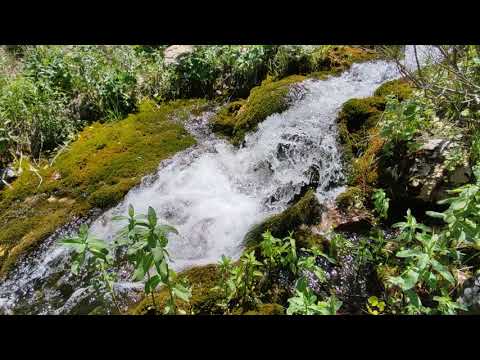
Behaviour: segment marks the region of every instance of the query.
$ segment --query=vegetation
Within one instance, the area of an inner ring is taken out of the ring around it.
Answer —
[[[172,61],[165,61],[165,45],[152,46],[11,46],[0,50],[0,164],[3,187],[0,192],[0,275],[5,276],[15,262],[57,229],[75,219],[86,219],[94,209],[108,209],[122,200],[128,191],[156,169],[159,162],[196,143],[178,120],[188,121],[189,114],[217,108],[209,123],[213,130],[238,146],[267,116],[284,111],[304,93],[300,81],[339,74],[355,62],[381,57],[396,63],[403,77],[380,85],[370,97],[346,100],[338,114],[337,124],[347,178],[345,191],[336,198],[335,204],[319,204],[314,188],[303,190],[286,210],[253,226],[245,236],[243,253],[234,259],[224,256],[215,264],[194,267],[175,273],[167,246],[176,228],[160,223],[154,208],[139,216],[130,205],[127,216],[114,219],[126,223],[112,242],[93,238],[86,225],[80,226],[78,233],[60,241],[71,250],[71,274],[93,290],[104,313],[129,314],[317,315],[358,314],[382,315],[395,314],[453,315],[479,312],[480,252],[480,93],[480,46],[435,45],[437,61],[421,68],[416,46],[413,50],[416,64],[413,69],[402,64],[402,46],[376,47],[377,52],[349,46],[196,46]],[[143,284],[142,298],[133,305],[117,289],[123,276]],[[8,181],[3,178],[7,166],[14,174]]]

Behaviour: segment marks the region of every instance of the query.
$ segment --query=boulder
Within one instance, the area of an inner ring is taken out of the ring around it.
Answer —
[[[164,52],[164,60],[166,65],[177,64],[180,58],[188,54],[192,53],[195,49],[196,48],[192,45],[172,45],[168,47],[167,47]]]
[[[473,175],[471,169],[467,162],[457,164],[454,169],[449,169],[448,156],[462,145],[455,140],[438,138],[432,138],[424,140],[415,152],[409,152],[406,147],[400,146],[395,149],[395,154],[382,165],[380,178],[382,187],[387,188],[393,200],[402,200],[406,206],[411,207],[420,204],[433,208],[439,200],[449,197],[448,190],[468,183]]]

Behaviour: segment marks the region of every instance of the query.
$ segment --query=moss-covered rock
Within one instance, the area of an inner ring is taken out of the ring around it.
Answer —
[[[289,232],[297,229],[301,224],[312,225],[320,221],[321,215],[323,208],[317,199],[314,190],[310,189],[300,200],[279,214],[270,217],[261,223],[254,226],[245,236],[244,241],[248,247],[257,245],[262,239],[262,234],[268,230],[270,230],[273,236],[281,238],[288,235]]]
[[[338,208],[345,211],[354,208],[361,208],[363,204],[365,194],[364,196],[363,190],[356,186],[350,186],[343,192],[337,196],[336,200],[336,204]]]
[[[308,248],[316,247],[323,251],[324,245],[329,241],[325,237],[319,234],[312,232],[311,227],[307,226],[301,226],[294,232],[293,237],[296,241],[296,245],[299,249],[303,248],[307,249]]]
[[[343,149],[343,155],[347,176],[349,188],[337,198],[337,205],[343,209],[358,208],[363,206],[364,200],[369,198],[370,192],[379,182],[379,161],[383,149],[384,141],[380,135],[377,125],[382,113],[385,109],[386,103],[386,96],[391,95],[397,96],[401,100],[408,98],[413,92],[411,85],[403,79],[386,82],[376,89],[374,96],[358,99],[351,99],[345,102],[337,118],[340,139]]]
[[[363,48],[347,46],[334,46],[324,53],[320,47],[312,55],[312,70],[310,70],[315,72],[309,75],[317,77],[324,75],[338,74],[350,68],[352,64],[372,60],[378,57],[378,53],[374,51]]]
[[[246,133],[255,129],[258,124],[274,113],[280,113],[286,110],[290,106],[289,95],[291,87],[296,83],[303,81],[306,77],[294,75],[275,82],[270,79],[263,81],[261,85],[253,88],[247,100],[230,103],[223,107],[211,121],[213,130],[227,136],[231,137],[233,143],[239,145],[243,140]]]
[[[380,97],[384,97],[390,95],[397,97],[399,101],[403,101],[411,96],[413,92],[413,88],[411,84],[407,80],[403,79],[399,79],[397,80],[393,80],[385,83],[378,87],[374,93],[374,96]]]
[[[12,188],[7,188],[0,192],[0,244],[3,254],[0,258],[0,275],[4,275],[18,257],[50,235],[55,229],[68,223],[75,217],[86,215],[90,209],[97,207],[104,209],[112,206],[121,200],[128,190],[139,183],[143,176],[155,171],[160,161],[194,144],[194,138],[188,134],[181,124],[173,120],[177,117],[204,104],[204,100],[192,100],[167,103],[159,107],[149,102],[142,105],[139,113],[131,115],[119,122],[103,124],[95,123],[82,131],[66,151],[58,156],[52,166],[46,163],[38,167],[38,172],[32,171],[27,161],[21,166],[25,169],[12,184]]]
[[[192,287],[192,296],[189,303],[179,300],[177,304],[179,310],[183,310],[188,314],[223,314],[222,310],[217,304],[220,300],[220,295],[212,290],[218,283],[220,275],[217,265],[213,264],[210,265],[193,267],[178,274],[178,280],[186,279]],[[145,315],[150,313],[154,313],[152,304],[152,300],[149,295],[135,305],[129,310],[129,314],[136,315]],[[158,307],[157,311],[161,314],[165,305],[169,295],[167,289],[163,288],[155,295],[155,302]]]

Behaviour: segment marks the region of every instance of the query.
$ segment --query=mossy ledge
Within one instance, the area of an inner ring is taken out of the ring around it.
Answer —
[[[273,236],[278,237],[283,237],[288,235],[289,231],[297,230],[302,225],[312,225],[318,223],[321,219],[321,215],[323,210],[322,205],[318,202],[314,189],[309,189],[303,197],[297,202],[279,214],[271,216],[261,223],[254,226],[244,237],[244,242],[247,247],[255,247],[262,239],[262,234],[269,229]]]
[[[5,276],[18,257],[41,242],[59,227],[69,223],[75,216],[84,216],[93,208],[106,209],[118,203],[130,189],[139,183],[143,176],[153,172],[158,166],[159,162],[194,144],[195,140],[175,118],[184,117],[187,112],[197,111],[205,105],[205,100],[173,101],[159,106],[151,102],[143,102],[138,113],[130,115],[125,119],[114,123],[95,123],[82,131],[66,152],[60,154],[51,166],[46,163],[38,167],[38,176],[29,169],[29,164],[24,161],[22,174],[13,182],[12,187],[4,189],[0,195],[0,276]]]
[[[280,113],[286,110],[290,104],[288,95],[292,85],[305,80],[305,76],[293,75],[278,81],[273,81],[269,78],[263,81],[261,85],[253,88],[247,100],[239,100],[228,104],[222,107],[216,115],[212,118],[211,122],[213,131],[221,134],[230,137],[233,144],[237,145],[241,144],[247,132],[256,129],[257,125],[271,115],[275,113]]]

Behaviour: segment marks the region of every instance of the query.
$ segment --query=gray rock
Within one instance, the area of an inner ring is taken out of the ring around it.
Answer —
[[[166,65],[178,64],[179,59],[184,56],[188,54],[193,52],[196,48],[192,45],[172,45],[165,49],[164,54],[164,60]]]

